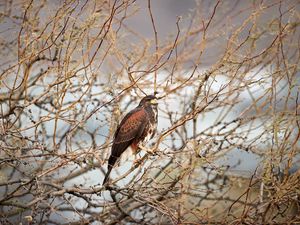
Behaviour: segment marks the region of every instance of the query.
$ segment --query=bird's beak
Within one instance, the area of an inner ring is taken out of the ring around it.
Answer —
[[[152,99],[150,102],[151,104],[156,105],[158,104],[157,99]]]

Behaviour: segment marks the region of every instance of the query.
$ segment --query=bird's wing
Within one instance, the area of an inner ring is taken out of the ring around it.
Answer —
[[[111,154],[109,158],[109,164],[113,166],[118,158],[120,157],[123,152],[127,149],[129,145],[131,145],[136,138],[138,139],[143,133],[146,126],[148,120],[146,111],[142,108],[136,108],[130,112],[124,117],[116,131],[112,147]]]
[[[147,123],[147,115],[146,111],[142,108],[136,108],[126,115],[121,122],[115,133],[114,142],[114,144],[120,144],[126,142],[131,141],[136,138],[139,138],[142,134],[144,130]]]

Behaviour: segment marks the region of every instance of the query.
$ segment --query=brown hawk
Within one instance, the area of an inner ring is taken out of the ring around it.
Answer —
[[[108,160],[108,166],[106,174],[103,183],[103,185],[108,181],[110,173],[114,165],[124,151],[130,146],[135,154],[139,152],[139,144],[144,144],[150,140],[154,135],[156,131],[157,125],[157,115],[158,117],[157,108],[157,98],[152,95],[148,95],[141,100],[138,106],[127,114],[123,119],[117,129],[114,135],[113,146],[112,144],[111,154]]]

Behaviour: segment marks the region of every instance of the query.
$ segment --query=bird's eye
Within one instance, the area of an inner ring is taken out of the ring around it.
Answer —
[[[157,99],[151,99],[150,102],[152,104],[158,104]]]

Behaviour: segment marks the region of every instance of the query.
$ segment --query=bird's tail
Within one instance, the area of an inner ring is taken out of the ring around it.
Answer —
[[[102,183],[103,187],[107,182],[109,179],[110,174],[114,165],[116,162],[118,158],[119,157],[117,157],[113,155],[112,154],[109,158],[108,162],[108,166],[107,171],[105,177],[103,181],[103,185]]]
[[[108,164],[108,169],[105,176],[105,177],[103,181],[103,185],[102,183],[103,187],[107,182],[109,180],[109,176],[113,167],[112,165]]]
[[[109,176],[111,171],[113,167],[116,163],[117,161],[120,157],[120,151],[121,153],[123,152],[119,150],[126,149],[128,147],[128,143],[124,149],[124,146],[121,144],[115,146],[113,143],[112,149],[112,153],[109,157],[108,160],[107,171],[104,178],[102,185],[104,186],[107,182],[109,180]]]

